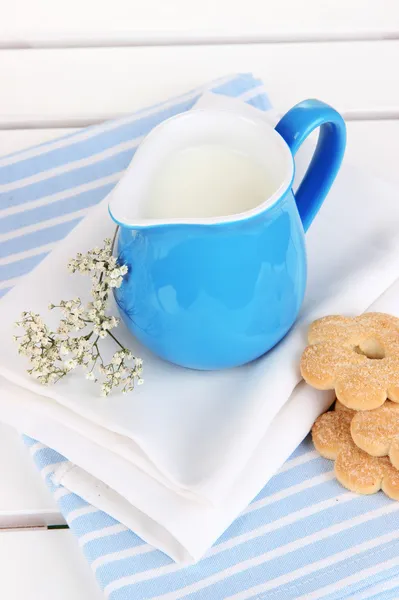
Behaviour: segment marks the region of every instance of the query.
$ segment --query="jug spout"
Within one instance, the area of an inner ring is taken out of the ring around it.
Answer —
[[[197,109],[168,119],[153,129],[139,146],[126,172],[112,193],[109,204],[110,215],[119,226],[132,229],[169,224],[214,224],[245,219],[260,213],[277,202],[291,186],[294,171],[292,155],[280,135],[263,119],[250,118],[226,111]]]
[[[288,111],[275,130],[265,121],[248,118],[231,112],[196,110],[171,118],[155,128],[140,145],[127,171],[111,195],[108,211],[119,226],[118,253],[129,271],[120,288],[115,289],[115,297],[126,325],[137,338],[157,355],[176,364],[197,369],[219,369],[244,364],[264,354],[283,337],[295,322],[304,296],[307,272],[304,231],[310,224],[330,188],[341,162],[345,143],[345,127],[341,116],[330,107],[316,100],[308,100]],[[293,155],[312,130],[321,127],[317,148],[295,198],[291,188],[294,174]]]

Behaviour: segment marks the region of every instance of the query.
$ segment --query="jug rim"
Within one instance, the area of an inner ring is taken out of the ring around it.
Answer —
[[[259,118],[235,111],[216,108],[194,108],[190,110],[174,115],[166,119],[154,127],[139,144],[135,153],[125,172],[109,195],[108,206],[108,211],[112,219],[117,225],[129,229],[139,229],[157,226],[158,227],[169,225],[208,225],[225,224],[242,221],[252,218],[275,206],[287,193],[291,189],[295,174],[295,165],[290,149],[282,137],[269,122],[259,116]],[[139,218],[129,218],[119,206],[124,204],[123,199],[124,192],[128,193],[128,184],[132,177],[132,172],[135,164],[161,134],[176,122],[184,125],[184,122],[212,116],[218,119],[224,119],[232,123],[237,120],[248,123],[249,127],[255,126],[273,137],[285,158],[287,168],[285,176],[276,189],[263,202],[245,211],[218,216],[202,217]]]

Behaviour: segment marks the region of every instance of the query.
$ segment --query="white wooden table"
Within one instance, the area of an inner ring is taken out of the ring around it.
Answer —
[[[227,73],[250,71],[264,79],[273,103],[282,111],[305,97],[319,97],[341,110],[348,122],[348,146],[346,160],[362,164],[368,170],[399,183],[399,78],[397,71],[399,56],[399,3],[395,0],[248,0],[204,0],[200,2],[149,0],[70,0],[62,4],[51,0],[15,0],[2,3],[0,14],[0,155],[57,137],[94,122],[126,113]],[[63,525],[63,518],[34,468],[30,458],[17,433],[0,424],[0,568],[2,596],[8,600],[96,600],[102,597],[75,540],[67,529],[49,530],[46,526]]]

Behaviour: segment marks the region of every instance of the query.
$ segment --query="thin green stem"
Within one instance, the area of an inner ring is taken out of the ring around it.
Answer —
[[[113,340],[119,345],[122,350],[125,350],[125,348],[117,339],[111,332],[111,331],[108,330],[108,333]]]
[[[117,226],[114,233],[112,240],[111,247],[111,255],[113,254],[115,243],[117,235],[119,228],[119,226]]]
[[[98,358],[100,359],[102,365],[104,365],[103,359],[102,359],[99,348],[98,349],[98,344],[99,336],[97,336],[97,337],[94,343],[93,342],[93,347],[95,347],[97,351],[97,354],[95,358],[95,364]]]

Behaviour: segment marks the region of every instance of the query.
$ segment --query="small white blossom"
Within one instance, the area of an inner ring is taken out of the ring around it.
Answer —
[[[61,321],[57,331],[60,334],[65,334],[69,333],[69,328],[66,322],[65,321]]]
[[[115,353],[111,361],[112,364],[116,365],[120,365],[123,359],[123,358],[118,351],[117,353]]]
[[[92,283],[92,301],[84,305],[79,297],[69,300],[61,300],[58,305],[49,304],[49,310],[59,309],[62,316],[56,331],[51,331],[44,323],[39,314],[25,311],[16,326],[24,329],[24,335],[12,337],[18,345],[18,353],[27,357],[33,367],[27,371],[43,385],[53,384],[80,366],[86,371],[85,377],[92,381],[97,381],[96,373],[103,376],[101,395],[108,396],[114,388],[118,388],[124,393],[132,392],[136,383],[142,385],[142,360],[133,356],[129,350],[122,347],[115,352],[109,364],[104,364],[100,354],[100,341],[108,337],[108,333],[120,324],[120,319],[106,314],[111,289],[120,287],[128,270],[127,265],[120,264],[112,254],[113,241],[107,238],[102,249],[97,247],[85,254],[79,253],[68,264],[68,268],[72,273],[79,272],[90,276]],[[69,359],[63,362],[64,355],[70,355]],[[81,332],[77,337],[72,332]],[[117,344],[116,338],[110,334]]]
[[[64,365],[67,370],[69,371],[77,367],[77,361],[73,359],[68,359],[70,360],[65,361]]]
[[[107,382],[103,384],[101,390],[101,395],[103,396],[108,396],[111,390],[111,386]]]

